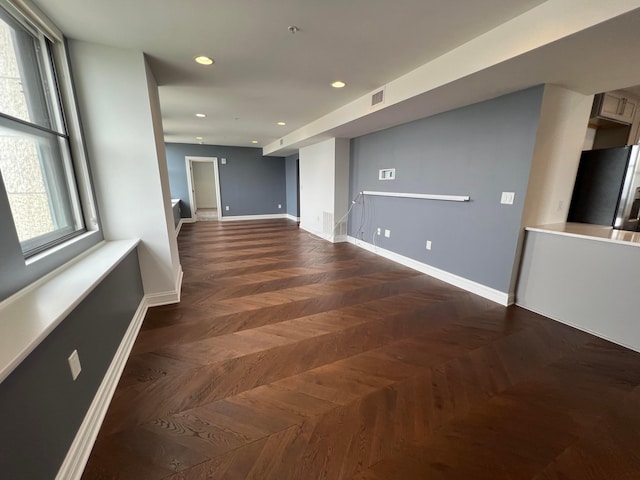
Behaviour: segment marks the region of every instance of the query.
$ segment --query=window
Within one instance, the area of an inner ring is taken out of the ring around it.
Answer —
[[[84,231],[84,223],[76,186],[68,134],[57,84],[52,52],[53,44],[42,32],[20,17],[0,7],[0,173],[8,198],[14,222],[23,253],[27,257],[44,250]]]

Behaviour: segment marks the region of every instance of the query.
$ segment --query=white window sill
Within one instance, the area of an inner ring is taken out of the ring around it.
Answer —
[[[4,380],[66,317],[139,243],[139,239],[130,240],[104,241],[8,298],[0,303],[0,383]]]

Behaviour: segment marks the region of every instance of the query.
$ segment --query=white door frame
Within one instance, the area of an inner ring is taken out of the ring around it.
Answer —
[[[215,185],[216,195],[216,200],[218,215],[218,219],[220,219],[222,215],[220,193],[220,186],[218,168],[218,157],[213,157],[185,156],[185,163],[191,214],[190,220],[196,222],[197,218],[196,214],[197,208],[194,192],[194,188],[192,162],[207,163],[212,163],[214,168]]]

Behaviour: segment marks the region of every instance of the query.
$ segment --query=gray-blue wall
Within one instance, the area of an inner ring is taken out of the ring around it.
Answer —
[[[167,143],[166,148],[171,193],[173,198],[182,199],[182,217],[191,217],[191,206],[189,201],[185,161],[185,156],[195,156],[227,158],[227,165],[219,165],[220,195],[223,216],[232,216],[274,214],[286,214],[286,192],[285,159],[281,157],[262,157],[262,150],[258,148],[236,147]],[[226,205],[230,206],[229,211],[224,210]]]
[[[299,181],[298,174],[298,170],[299,154],[294,154],[285,158],[286,180],[286,192],[287,214],[295,217],[299,217],[298,198],[298,185]]]
[[[0,472],[3,479],[54,479],[122,339],[143,297],[143,292],[136,250],[126,257],[0,385]],[[72,380],[67,360],[74,348],[78,351],[82,366],[82,370],[76,381]]]
[[[391,238],[376,235],[375,243],[381,247],[503,292],[509,289],[520,229],[520,224],[543,95],[543,87],[539,86],[354,139],[351,143],[350,195],[353,199],[362,190],[457,195],[469,195],[472,201],[464,203],[368,196],[359,199],[350,216],[349,234],[372,244],[376,227],[391,229]],[[396,181],[378,181],[378,171],[383,168],[396,168]],[[502,191],[515,192],[515,202],[512,206],[499,204]],[[432,240],[432,251],[425,250],[426,240]]]

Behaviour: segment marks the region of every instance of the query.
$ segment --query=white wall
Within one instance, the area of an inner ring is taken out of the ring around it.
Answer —
[[[347,218],[342,219],[346,214],[350,206],[349,192],[350,148],[350,139],[339,138],[335,140],[335,150],[334,173],[335,177],[334,186],[334,224],[341,223],[335,227],[335,241],[346,241],[347,235]]]
[[[193,162],[192,165],[194,189],[195,191],[195,200],[197,208],[217,208],[214,167],[212,162]]]
[[[174,230],[157,86],[141,52],[127,50],[72,40],[69,44],[69,53],[73,69],[78,101],[105,239],[111,240],[131,238],[140,238],[139,256],[145,294],[158,303],[178,300],[181,270]]]
[[[324,211],[333,214],[334,209],[335,139],[331,139],[300,149],[299,167],[300,171],[300,227],[310,232],[328,239],[329,235],[323,230],[323,219]]]
[[[519,268],[525,234],[524,227],[566,222],[581,153],[584,145],[594,95],[586,95],[554,85],[545,85],[535,146],[532,158],[526,196],[521,221],[521,230],[516,251],[513,259],[514,265],[509,291],[509,303],[513,302],[516,296],[515,290],[519,275]]]
[[[346,226],[343,235],[334,226],[347,211],[349,204],[349,153],[350,143],[348,139],[339,139],[333,138],[301,149],[299,153],[300,177],[300,227],[314,234],[333,242],[338,241],[346,241]]]
[[[586,95],[553,85],[545,85],[540,118],[535,147],[533,155],[525,205],[522,220],[522,226],[530,226],[564,222],[568,213],[581,152],[584,145],[591,108],[593,101],[593,95]]]

